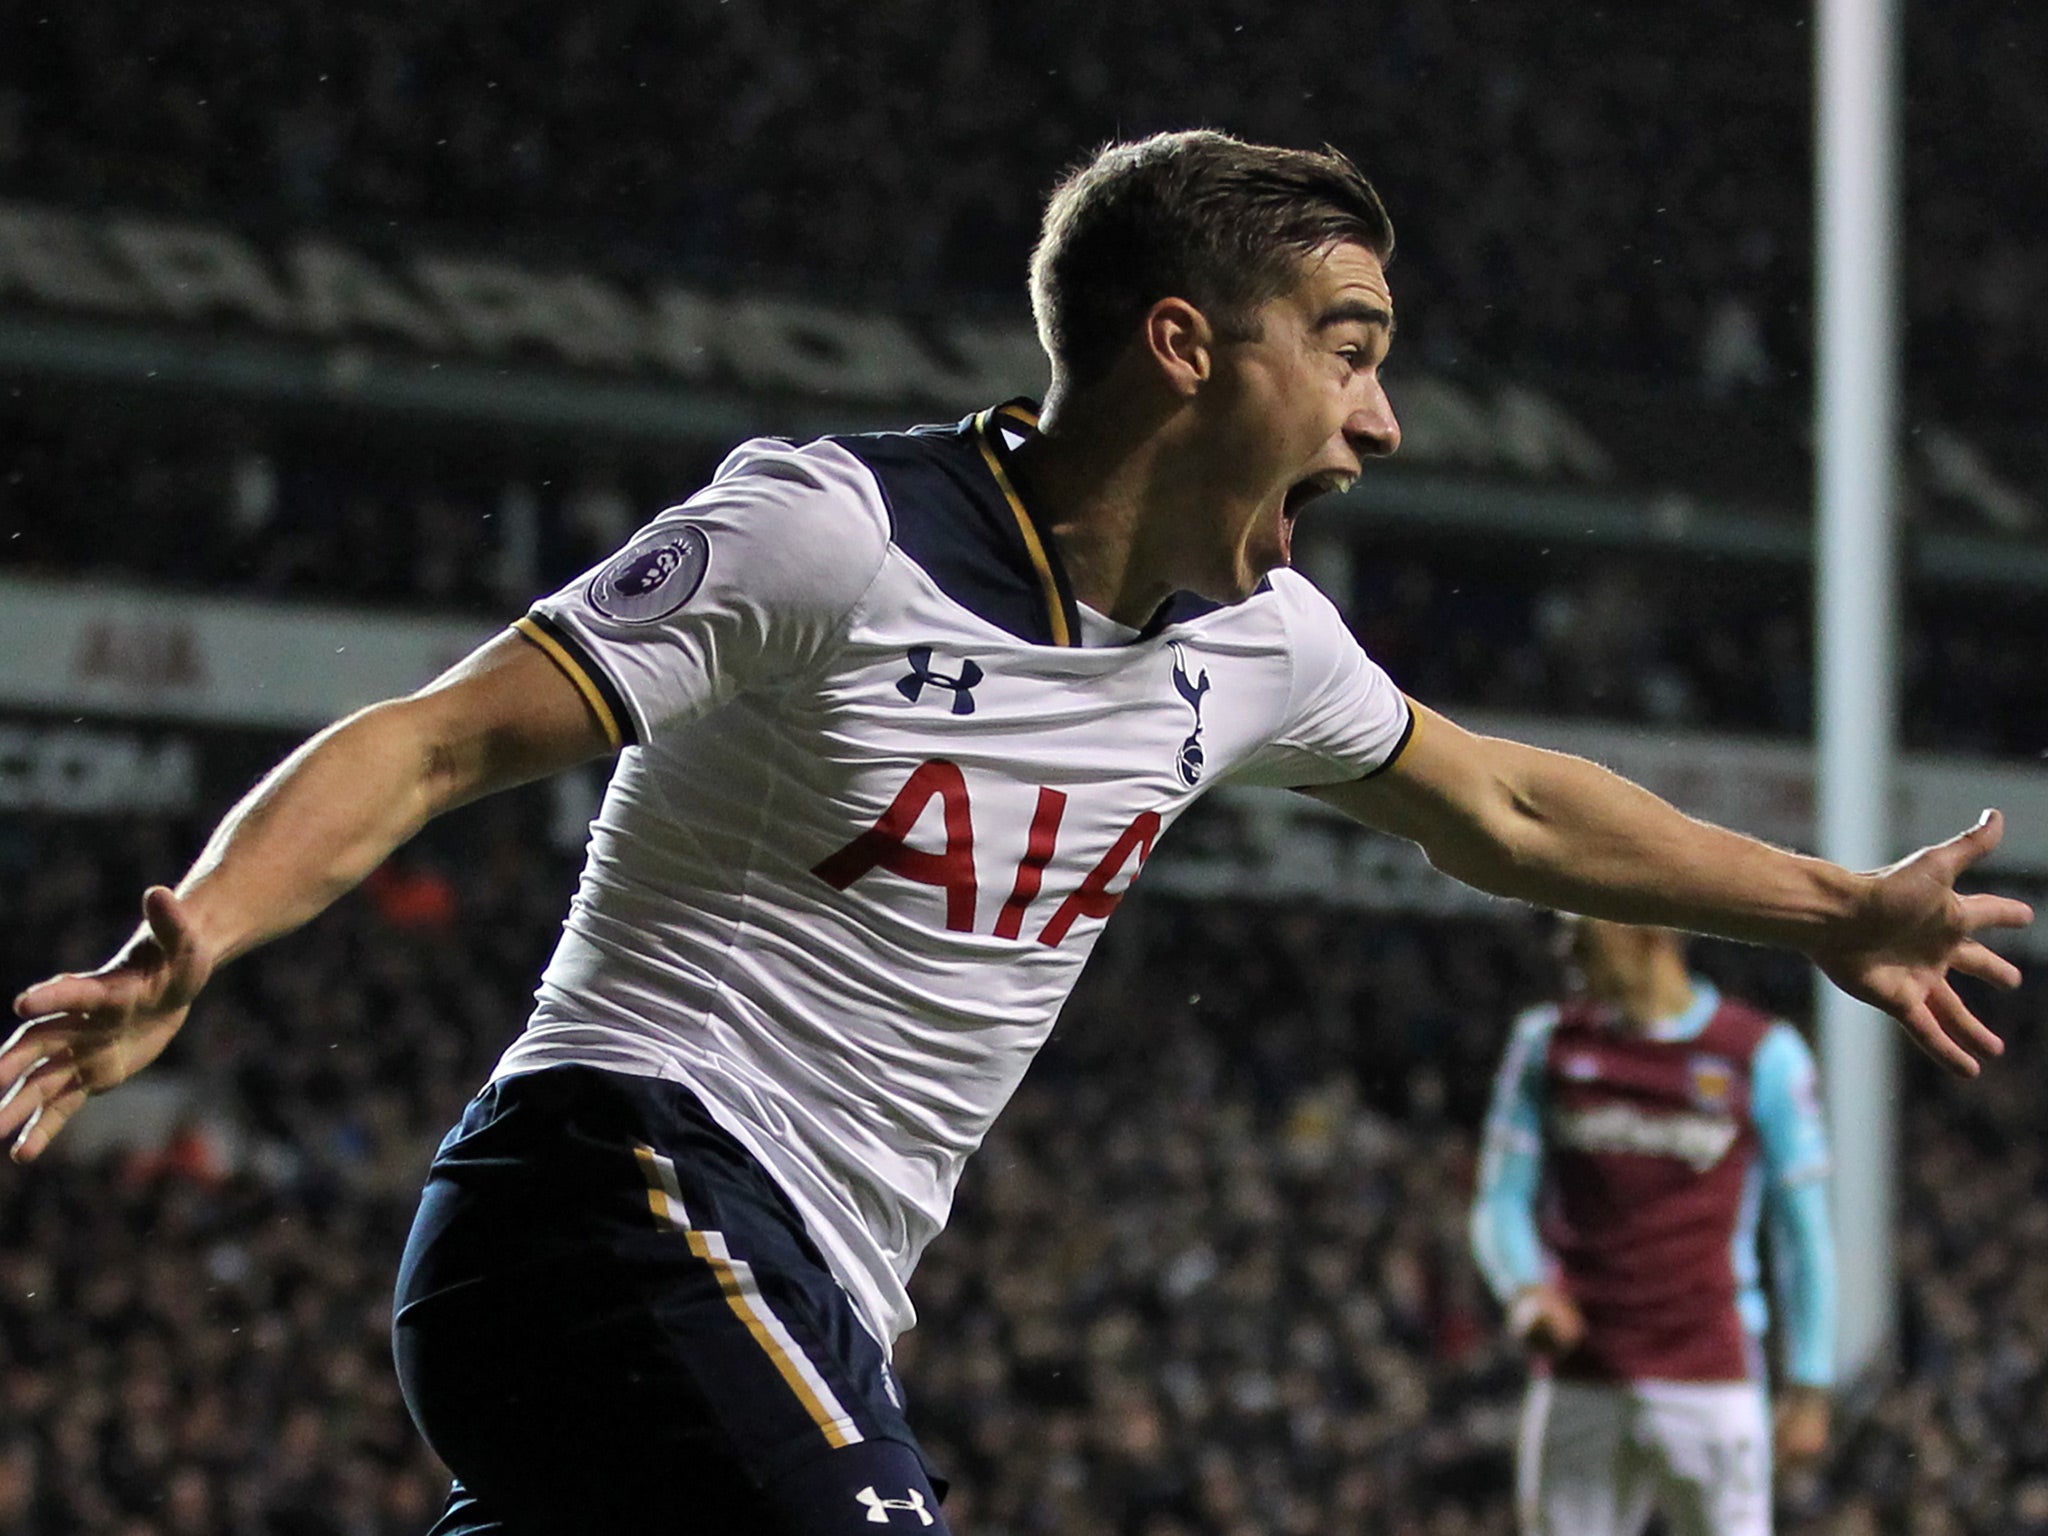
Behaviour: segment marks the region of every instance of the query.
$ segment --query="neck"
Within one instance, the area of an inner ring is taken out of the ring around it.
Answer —
[[[1190,505],[1185,455],[1177,450],[1179,403],[1155,401],[1144,392],[1118,388],[1113,379],[1079,394],[1053,386],[1041,414],[1038,435],[1018,449],[1013,462],[1032,507],[1049,528],[1078,601],[1124,625],[1141,629],[1165,599],[1186,582],[1177,573],[1174,508]]]
[[[1619,996],[1611,999],[1632,1031],[1642,1033],[1657,1023],[1683,1013],[1694,1002],[1695,992],[1690,974],[1676,957],[1662,957],[1659,962],[1623,986]]]

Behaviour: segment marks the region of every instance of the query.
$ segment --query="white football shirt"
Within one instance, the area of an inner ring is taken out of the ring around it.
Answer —
[[[1353,779],[1386,766],[1413,728],[1407,702],[1310,583],[1287,569],[1235,606],[1179,599],[1136,638],[1076,608],[1051,546],[1008,480],[1006,454],[1033,429],[1029,409],[1013,404],[946,429],[739,447],[697,497],[660,515],[609,563],[538,604],[519,628],[562,666],[624,748],[595,825],[580,886],[527,1028],[498,1064],[496,1077],[574,1062],[681,1082],[780,1182],[865,1321],[886,1345],[915,1319],[904,1285],[925,1245],[944,1226],[959,1173],[1045,1040],[1105,921],[1163,833],[1207,787],[1224,780],[1294,787]]]

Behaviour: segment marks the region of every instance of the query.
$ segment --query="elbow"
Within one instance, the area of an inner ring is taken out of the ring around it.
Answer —
[[[1430,863],[1444,874],[1476,888],[1496,895],[1521,897],[1528,891],[1530,879],[1546,867],[1542,858],[1542,825],[1539,816],[1513,803],[1494,815],[1476,820],[1448,835],[1422,844]]]
[[[469,798],[476,773],[475,751],[449,736],[419,696],[382,702],[357,712],[332,729],[337,740],[346,740],[351,757],[366,764],[373,761],[386,766],[382,778],[392,792],[393,810],[399,812],[409,826],[416,827]]]
[[[1468,1226],[1468,1247],[1474,1265],[1490,1291],[1498,1296],[1502,1289],[1500,1279],[1504,1269],[1500,1259],[1500,1246],[1486,1212],[1475,1208]]]
[[[1472,798],[1470,811],[1434,846],[1424,847],[1432,863],[1446,874],[1495,896],[1558,906],[1577,884],[1577,857],[1570,845],[1568,798],[1559,794],[1552,769],[1556,755],[1527,753],[1516,756],[1491,773],[1483,791]]]

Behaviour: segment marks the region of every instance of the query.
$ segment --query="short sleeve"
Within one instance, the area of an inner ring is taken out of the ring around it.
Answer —
[[[636,744],[671,726],[702,716],[744,690],[771,689],[803,673],[831,646],[882,564],[888,545],[888,515],[872,476],[850,453],[828,442],[799,447],[764,439],[743,445],[727,459],[710,485],[686,502],[661,513],[610,559],[534,606],[515,628],[548,653],[577,686],[618,746]]]
[[[1332,603],[1307,580],[1289,569],[1272,572],[1270,593],[1278,601],[1286,628],[1292,675],[1286,709],[1275,737],[1231,773],[1234,781],[1290,788],[1345,782],[1381,772],[1399,756],[1413,731],[1413,715],[1407,700],[1388,675],[1359,645]]]

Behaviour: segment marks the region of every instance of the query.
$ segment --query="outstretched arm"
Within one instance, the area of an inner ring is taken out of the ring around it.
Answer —
[[[313,737],[270,773],[227,815],[176,890],[155,886],[144,895],[142,927],[106,965],[88,974],[56,976],[24,990],[13,1005],[23,1023],[0,1050],[0,1138],[12,1137],[15,1161],[33,1160],[90,1094],[114,1086],[156,1058],[181,1026],[192,1001],[219,965],[306,922],[359,882],[434,816],[480,796],[564,769],[609,750],[609,738],[571,680],[538,647],[511,633],[496,638],[416,695],[366,708]]]
[[[1948,983],[1951,968],[2007,988],[2018,983],[2018,970],[1975,939],[1986,928],[2023,926],[2033,915],[2025,903],[1990,895],[1958,895],[1953,886],[1962,872],[1997,845],[2003,824],[1994,811],[1965,833],[1874,873],[1855,873],[1686,816],[1647,791],[1584,759],[1471,733],[1417,704],[1415,734],[1387,772],[1307,791],[1368,825],[1416,841],[1439,869],[1489,892],[1616,921],[1672,927],[1804,951],[1842,990],[1895,1016],[1924,1051],[1958,1074],[1975,1075],[1979,1057],[1999,1054],[2003,1044],[1966,1007]]]

